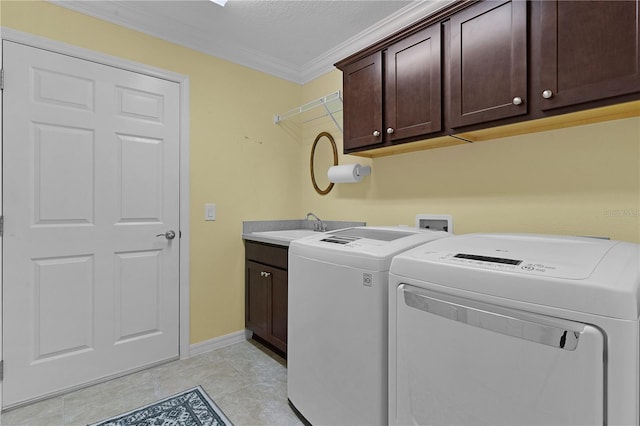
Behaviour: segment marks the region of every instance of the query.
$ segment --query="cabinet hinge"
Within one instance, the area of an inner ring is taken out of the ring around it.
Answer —
[[[0,90],[4,90],[4,79],[5,81],[4,75],[5,77],[4,69],[0,69]]]

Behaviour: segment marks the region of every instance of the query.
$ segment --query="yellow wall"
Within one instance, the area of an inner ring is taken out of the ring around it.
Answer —
[[[414,224],[416,213],[453,214],[455,233],[488,232],[525,232],[601,236],[640,243],[640,117],[620,120],[411,153],[371,159],[340,155],[340,164],[356,163],[372,165],[372,175],[357,184],[339,184],[326,196],[319,196],[310,185],[303,185],[302,205],[323,217],[361,219],[372,225]],[[341,72],[334,71],[304,86],[303,97],[311,99],[342,87]],[[301,156],[307,159],[315,133],[305,131]],[[339,131],[331,129],[332,133],[342,151],[342,139]]]
[[[273,115],[296,106],[300,102],[301,86],[130,30],[79,14],[49,3],[38,1],[1,1],[1,26],[11,28],[187,75],[190,79],[191,220],[191,342],[195,343],[244,329],[244,251],[241,234],[243,220],[299,218],[301,181],[290,177],[299,174],[300,145],[297,139],[273,123]],[[208,202],[217,204],[217,221],[204,222],[204,204]]]
[[[361,183],[336,185],[331,193],[321,197],[312,188],[309,175],[309,156],[313,140],[320,131],[330,131],[342,151],[342,136],[326,117],[299,127],[291,123],[274,126],[273,115],[342,88],[341,75],[337,70],[301,86],[67,10],[44,1],[1,1],[1,25],[184,74],[190,77],[191,187],[191,342],[195,343],[244,329],[243,245],[240,237],[242,220],[286,219],[297,218],[312,210],[325,220],[364,220],[373,225],[413,224],[417,213],[452,213],[456,232],[533,232],[606,236],[640,243],[640,118],[635,118],[387,157],[368,159],[340,154],[340,163],[370,164],[374,172]],[[203,222],[205,202],[218,204],[218,221]]]

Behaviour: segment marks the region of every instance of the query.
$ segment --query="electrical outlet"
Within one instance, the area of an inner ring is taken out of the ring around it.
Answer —
[[[205,204],[205,220],[208,221],[215,221],[216,219],[216,205],[214,204]]]

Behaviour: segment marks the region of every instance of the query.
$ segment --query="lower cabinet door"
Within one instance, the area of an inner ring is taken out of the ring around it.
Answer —
[[[246,261],[246,301],[245,312],[246,327],[258,337],[269,343],[282,352],[286,353],[287,345],[287,304],[288,290],[287,271],[251,261]]]
[[[288,318],[287,314],[288,304],[288,272],[283,270],[272,268],[271,274],[271,310],[270,314],[271,322],[271,327],[270,340],[273,345],[285,353],[287,352],[287,324]]]
[[[265,269],[270,269],[269,267],[255,262],[247,261],[245,274],[246,280],[246,310],[245,315],[246,325],[254,334],[266,340],[269,332],[269,315],[271,292],[271,286],[270,281],[265,276]]]

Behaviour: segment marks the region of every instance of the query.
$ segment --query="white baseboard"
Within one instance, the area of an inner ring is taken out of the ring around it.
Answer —
[[[234,344],[242,342],[251,337],[251,332],[248,330],[239,330],[239,331],[190,345],[189,354],[185,357],[181,357],[184,359],[228,346]]]

